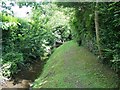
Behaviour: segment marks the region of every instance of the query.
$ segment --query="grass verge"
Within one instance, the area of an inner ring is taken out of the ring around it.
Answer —
[[[118,79],[116,74],[111,70],[107,67],[100,63],[98,61],[95,55],[94,55],[86,49],[83,46],[79,47],[75,41],[70,41],[63,44],[63,45],[56,49],[54,53],[51,56],[47,62],[44,68],[43,72],[39,78],[35,80],[34,85],[33,83],[33,88],[115,88],[117,87],[117,83]]]

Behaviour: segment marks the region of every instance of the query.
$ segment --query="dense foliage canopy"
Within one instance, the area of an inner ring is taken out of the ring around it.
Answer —
[[[40,4],[36,7],[35,5],[32,10],[33,13],[30,18],[25,19],[19,18],[14,17],[6,13],[2,13],[0,14],[2,18],[2,25],[1,25],[3,36],[2,34],[3,39],[2,37],[3,44],[2,42],[3,56],[3,72],[5,75],[6,76],[10,76],[20,70],[20,68],[27,66],[36,60],[46,60],[51,53],[52,53],[54,49],[66,41],[70,40],[71,39],[70,35],[71,37],[70,25],[69,27],[70,12],[68,15],[68,12],[72,9],[60,8],[54,4]],[[8,67],[5,66],[7,65]]]

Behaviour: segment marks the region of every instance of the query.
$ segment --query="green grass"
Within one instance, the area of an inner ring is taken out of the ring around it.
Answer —
[[[34,84],[33,85],[34,88],[113,88],[117,87],[117,79],[118,79],[116,74],[111,70],[107,67],[100,63],[98,61],[95,55],[94,55],[88,51],[88,50],[81,46],[81,47],[77,45],[78,44],[74,41],[71,41],[67,42],[55,50],[55,51],[51,56],[49,60],[47,62],[44,68],[43,72],[39,78],[35,80]]]

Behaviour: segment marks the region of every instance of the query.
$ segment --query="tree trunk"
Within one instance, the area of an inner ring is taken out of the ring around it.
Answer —
[[[95,26],[96,36],[96,40],[97,46],[99,53],[99,54],[101,58],[101,51],[100,44],[99,31],[99,24],[98,15],[97,6],[97,2],[96,2],[95,15]]]

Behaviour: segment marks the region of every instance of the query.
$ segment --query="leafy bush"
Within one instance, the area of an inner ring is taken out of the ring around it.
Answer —
[[[25,64],[26,65],[31,63],[35,60],[43,60],[43,61],[48,58],[56,47],[56,42],[60,40],[61,40],[62,43],[58,45],[58,46],[62,44],[64,42],[70,40],[70,38],[69,38],[71,34],[69,23],[69,16],[66,12],[65,14],[64,11],[67,12],[67,9],[59,8],[56,5],[52,4],[47,5],[45,4],[46,5],[35,6],[32,10],[33,13],[30,19],[24,19],[18,18],[8,15],[4,14],[0,14],[3,18],[2,19],[2,25],[0,28],[2,28],[3,40],[2,39],[3,49],[2,47],[3,55],[3,72],[5,76],[11,76],[21,68],[21,65]],[[49,8],[50,10],[47,9]],[[6,67],[7,66],[9,67]]]
[[[21,53],[13,52],[9,52],[11,53],[6,53],[8,54],[4,55],[2,64],[3,64],[2,68],[3,74],[4,76],[9,77],[14,74],[18,72],[19,66],[19,65],[23,63],[24,59],[23,61],[23,55]]]

